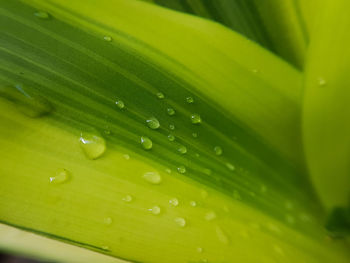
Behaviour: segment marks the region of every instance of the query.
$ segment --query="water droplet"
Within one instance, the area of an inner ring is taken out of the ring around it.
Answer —
[[[118,99],[118,101],[117,99],[115,103],[119,109],[123,109],[125,106],[124,102],[123,101]]]
[[[191,202],[190,200],[190,204],[192,207],[196,207],[197,206],[197,202],[192,200]]]
[[[153,144],[151,140],[150,138],[149,140],[149,138],[145,136],[141,136],[141,143],[142,147],[146,150],[150,150],[152,148]]]
[[[159,215],[161,212],[161,208],[160,207],[156,205],[156,206],[151,207],[153,208],[148,209],[151,213],[155,215]]]
[[[169,204],[176,207],[177,206],[179,205],[179,202],[177,198],[172,198],[169,200]]]
[[[241,200],[241,196],[239,192],[237,190],[233,190],[233,194],[232,194],[234,199],[239,200]]]
[[[111,42],[112,41],[112,37],[111,36],[107,36],[107,35],[103,37],[104,40],[108,42]]]
[[[171,173],[171,169],[167,168],[165,170],[169,175]]]
[[[168,135],[168,140],[172,142],[173,141],[175,140],[175,136],[171,134]]]
[[[198,253],[202,253],[203,252],[203,248],[201,247],[197,247],[196,250]]]
[[[229,242],[229,240],[227,236],[223,230],[220,228],[222,227],[216,226],[215,230],[219,241],[224,244],[228,244]]]
[[[165,97],[163,93],[161,92],[157,92],[156,95],[159,99],[164,99]]]
[[[195,113],[191,115],[191,120],[192,124],[200,124],[202,120],[201,119],[200,115]]]
[[[214,149],[215,154],[219,156],[222,155],[223,151],[221,147],[219,146],[215,146]]]
[[[171,130],[175,130],[175,125],[173,124],[169,124],[169,129]]]
[[[65,169],[59,169],[58,171],[57,169],[55,176],[53,176],[49,178],[50,182],[50,183],[55,184],[60,184],[66,182],[69,178],[69,172]]]
[[[129,160],[130,158],[129,154],[125,154],[123,155],[124,159]]]
[[[111,217],[106,217],[105,219],[104,217],[103,223],[106,225],[111,225],[113,221]]]
[[[187,152],[187,149],[184,145],[180,145],[178,149],[177,149],[179,153],[184,154],[188,153]]]
[[[258,73],[258,69],[252,69],[253,74],[254,73]]]
[[[84,152],[86,156],[90,159],[96,159],[102,155],[105,152],[106,148],[106,144],[104,138],[95,134],[84,132],[82,132],[79,141],[80,139],[80,146]]]
[[[152,129],[158,129],[160,127],[160,123],[159,123],[158,119],[152,116],[153,117],[148,118],[146,121],[148,127]]]
[[[49,13],[48,13],[44,11],[37,11],[33,14],[38,18],[43,19],[49,19],[50,17]]]
[[[148,182],[152,184],[160,184],[162,180],[162,179],[161,175],[157,172],[146,172],[143,176],[144,179]]]
[[[195,157],[198,157],[196,158],[200,157],[200,154],[199,153],[195,153]]]
[[[177,169],[180,174],[182,174],[186,173],[186,169],[185,166],[179,166]]]
[[[318,83],[320,87],[321,85],[321,87],[326,85],[327,83],[325,79],[321,77],[319,78],[318,79]]]
[[[180,217],[176,217],[174,220],[177,225],[181,227],[185,227],[186,225],[186,220],[184,218]]]
[[[194,103],[194,101],[193,97],[190,97],[190,96],[186,98],[186,102],[190,104]]]
[[[132,202],[133,198],[131,195],[127,195],[125,196],[121,199],[125,202]]]
[[[192,135],[195,139],[196,138],[198,137],[198,133],[192,133]]]
[[[235,166],[232,164],[227,162],[226,164],[225,164],[227,168],[231,171],[234,171],[235,170]]]
[[[206,219],[204,220],[211,221],[213,220],[217,217],[215,212],[214,211],[210,211],[206,213],[204,217]]]
[[[176,114],[174,113],[176,113],[174,109],[169,107],[168,109],[167,107],[167,112],[169,116],[172,116]]]

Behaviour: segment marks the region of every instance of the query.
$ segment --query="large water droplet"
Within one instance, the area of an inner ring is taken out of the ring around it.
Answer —
[[[86,156],[90,159],[96,159],[102,155],[105,152],[106,148],[106,144],[104,138],[96,134],[94,134],[86,132],[82,132],[79,141],[80,139],[80,145]]]
[[[180,145],[177,150],[178,150],[178,152],[182,154],[186,154],[187,153],[187,149],[184,145]]]
[[[155,215],[159,215],[161,212],[161,208],[160,207],[156,205],[156,206],[151,207],[153,208],[148,209],[151,213]]]
[[[174,220],[177,225],[181,227],[185,227],[186,225],[186,220],[184,218],[180,217],[176,217]]]
[[[132,202],[133,198],[131,195],[126,195],[121,199],[125,202]]]
[[[164,99],[165,97],[163,93],[161,92],[157,92],[156,95],[159,99]]]
[[[105,217],[103,221],[105,225],[111,225],[113,221],[111,217],[106,217],[106,219]]]
[[[37,11],[33,14],[38,18],[43,19],[49,19],[50,17],[49,13],[48,13],[44,11],[39,11],[41,10]]]
[[[118,101],[117,99],[115,103],[119,109],[123,109],[125,106],[124,102],[123,101],[118,99]]]
[[[168,140],[172,142],[173,141],[175,140],[175,136],[173,134],[169,134],[168,136]]]
[[[65,169],[59,169],[58,171],[57,169],[55,176],[49,177],[50,183],[55,184],[61,184],[65,182],[69,179],[69,172]]]
[[[144,179],[148,182],[152,184],[160,184],[162,180],[162,179],[161,175],[157,172],[146,172],[143,176]]]
[[[216,226],[215,230],[219,241],[224,244],[228,244],[229,242],[229,240],[227,236],[220,226]]]
[[[232,164],[228,162],[225,164],[227,168],[228,169],[231,171],[234,171],[235,170],[235,166]]]
[[[148,127],[152,129],[158,129],[160,127],[160,123],[159,123],[158,119],[153,116],[149,118],[146,121]]]
[[[214,149],[215,154],[219,156],[220,155],[222,155],[223,151],[221,147],[219,146],[215,146]]]
[[[192,124],[200,124],[202,120],[201,119],[200,115],[195,113],[191,115],[191,120]]]
[[[146,150],[150,150],[152,148],[153,144],[151,140],[150,138],[149,140],[149,138],[145,136],[141,136],[141,142],[140,140],[142,147]]]
[[[168,109],[167,107],[167,112],[169,116],[171,116],[175,115],[175,110],[174,109],[169,107]]]
[[[108,42],[111,42],[112,41],[112,37],[111,36],[107,36],[107,35],[103,37],[104,40]]]
[[[193,97],[190,96],[186,98],[186,102],[190,104],[194,103],[194,101]]]
[[[204,217],[206,219],[204,220],[211,221],[213,220],[217,217],[215,212],[214,211],[210,211],[206,213]]]
[[[180,174],[182,174],[186,173],[186,167],[184,166],[179,166],[177,169]]]
[[[179,202],[177,198],[172,198],[169,200],[169,204],[176,207],[177,206],[179,205]]]

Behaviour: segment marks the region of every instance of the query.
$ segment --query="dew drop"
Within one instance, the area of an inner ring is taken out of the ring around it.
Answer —
[[[235,166],[232,164],[228,162],[225,164],[227,168],[228,169],[231,171],[234,171],[235,170]]]
[[[161,175],[157,172],[146,172],[143,176],[144,179],[148,182],[152,184],[160,184],[162,182],[162,178]]]
[[[213,211],[209,211],[211,212],[207,212],[204,217],[206,219],[204,220],[211,221],[213,220],[217,217],[215,212]]]
[[[156,95],[159,99],[164,99],[165,97],[163,93],[161,92],[157,92]]]
[[[215,146],[214,149],[215,154],[219,156],[222,155],[223,151],[221,147],[219,146]]]
[[[201,247],[197,247],[196,250],[198,253],[202,253],[203,252],[203,248]]]
[[[169,107],[168,109],[167,107],[167,114],[170,116],[176,115],[174,114],[176,113],[174,109]]]
[[[107,36],[107,35],[103,37],[104,40],[108,42],[111,42],[112,41],[112,37],[111,36]]]
[[[165,172],[167,172],[169,175],[171,173],[171,169],[167,168],[166,167]]]
[[[198,137],[198,133],[194,133],[196,132],[192,133],[192,137],[197,138]]]
[[[149,118],[146,121],[148,127],[152,129],[158,129],[160,127],[160,123],[159,123],[158,119],[153,116]]]
[[[194,101],[193,97],[190,97],[190,96],[186,98],[186,102],[190,104],[194,103]]]
[[[186,225],[186,220],[184,218],[180,217],[176,217],[174,220],[177,225],[181,227],[185,227]]]
[[[156,205],[156,206],[151,207],[153,208],[147,209],[154,215],[159,215],[161,212],[161,208],[160,207]]]
[[[125,160],[129,160],[130,159],[130,155],[128,154],[124,154],[123,156]]]
[[[121,100],[116,100],[115,104],[116,104],[119,109],[121,109],[125,108],[125,105],[123,101]]]
[[[33,14],[38,18],[43,19],[49,19],[50,17],[49,13],[48,13],[44,11],[37,11]]]
[[[169,124],[169,129],[171,130],[175,130],[175,125],[173,124]]]
[[[150,150],[152,148],[153,144],[151,140],[150,138],[149,140],[149,138],[145,136],[141,136],[140,140],[142,147],[146,150]]]
[[[177,198],[172,198],[169,200],[169,204],[176,207],[179,205],[179,202]]]
[[[104,217],[103,223],[106,225],[111,225],[113,221],[111,217],[106,217],[105,219]]]
[[[191,202],[190,200],[190,206],[195,207],[197,206],[197,202],[192,200]]]
[[[325,79],[321,77],[319,78],[318,79],[318,85],[321,87],[325,86],[327,83]]]
[[[102,155],[105,152],[106,148],[106,144],[104,138],[96,134],[94,134],[86,132],[82,132],[80,136],[80,146],[84,152],[86,156],[90,159],[96,159]]]
[[[187,149],[184,145],[180,145],[178,149],[177,149],[179,153],[184,154],[188,153],[187,152]]]
[[[175,140],[175,136],[172,134],[170,134],[167,136],[169,141],[171,141],[171,142]]]
[[[191,115],[191,120],[192,124],[200,124],[202,120],[201,119],[200,115],[195,113]]]
[[[223,231],[221,227],[217,226],[216,226],[215,230],[219,241],[224,244],[228,244],[229,242],[229,240],[227,236],[224,231]]]
[[[180,174],[182,174],[186,173],[186,167],[184,166],[179,166],[177,169]]]
[[[125,202],[129,202],[127,203],[132,202],[133,198],[131,195],[126,195],[121,199]]]
[[[49,177],[50,183],[55,184],[61,184],[65,182],[69,179],[69,172],[65,169],[59,169],[58,171],[57,169],[55,176]]]

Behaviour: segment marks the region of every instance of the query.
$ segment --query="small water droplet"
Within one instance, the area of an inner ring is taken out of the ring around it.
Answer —
[[[167,112],[169,116],[172,116],[176,114],[174,113],[176,113],[174,109],[169,107],[168,109],[167,107]]]
[[[161,208],[160,207],[156,205],[156,206],[151,207],[153,208],[148,209],[151,213],[155,215],[159,215],[161,212]]]
[[[252,69],[253,74],[254,73],[258,73],[258,69]]]
[[[196,207],[197,206],[197,202],[192,200],[191,202],[190,200],[190,204],[192,207]]]
[[[215,154],[219,156],[222,155],[223,151],[221,147],[219,146],[215,146],[214,149]]]
[[[171,142],[175,140],[175,136],[172,134],[170,134],[167,136],[169,141],[171,141]]]
[[[161,92],[157,92],[156,95],[159,99],[164,99],[165,97],[163,93]]]
[[[89,159],[96,159],[102,155],[105,152],[106,148],[106,144],[104,138],[96,134],[94,134],[86,132],[82,132],[79,139],[80,143],[80,146],[85,154]]]
[[[129,160],[130,158],[129,154],[125,154],[123,155],[124,159]]]
[[[219,241],[224,244],[228,244],[229,242],[229,240],[227,236],[220,226],[216,226],[215,230]]]
[[[49,19],[50,17],[49,13],[48,13],[44,11],[39,11],[41,10],[37,11],[33,14],[38,18],[43,19]]]
[[[141,136],[141,142],[140,140],[142,147],[146,150],[150,150],[152,148],[153,144],[151,140],[150,138],[149,140],[149,138],[145,136]]]
[[[112,41],[112,37],[111,36],[107,36],[107,35],[103,37],[104,40],[108,42],[111,42]]]
[[[199,153],[195,153],[195,157],[199,158],[200,156],[200,154]]]
[[[119,109],[123,109],[125,106],[124,102],[123,101],[118,99],[118,101],[117,99],[115,103]]]
[[[235,166],[232,164],[227,162],[225,165],[226,165],[227,169],[231,170],[229,171],[234,171],[235,170]]]
[[[194,133],[196,132],[192,133],[192,137],[197,138],[198,137],[198,133]]]
[[[203,252],[203,248],[201,247],[197,247],[196,250],[198,253],[202,253]]]
[[[192,124],[200,124],[202,120],[201,119],[200,115],[195,113],[191,115],[191,120]]]
[[[180,145],[178,149],[177,149],[179,153],[184,154],[188,153],[187,152],[187,149],[184,145]]]
[[[194,98],[189,96],[189,97],[186,98],[186,102],[190,104],[194,103]]]
[[[169,124],[169,129],[171,130],[175,130],[175,125],[173,124]]]
[[[65,182],[69,179],[69,172],[65,169],[59,169],[58,171],[57,169],[55,176],[49,177],[50,183],[55,184],[61,184]]]
[[[176,207],[179,205],[179,202],[177,198],[172,198],[169,200],[169,204]]]
[[[131,195],[126,195],[121,199],[125,202],[132,202],[133,198]]]
[[[148,182],[152,184],[160,184],[162,182],[162,178],[161,175],[157,172],[146,172],[143,176],[144,179]]]
[[[171,169],[167,168],[165,170],[169,175],[171,173]]]
[[[319,86],[323,87],[324,86],[327,84],[326,80],[324,78],[320,77],[319,79],[318,77],[318,82]]]
[[[186,225],[186,220],[184,218],[180,217],[176,217],[174,220],[177,225],[181,227],[185,227]]]
[[[158,119],[153,116],[149,118],[146,121],[148,127],[152,129],[158,129],[160,127],[160,123],[159,123]]]
[[[106,225],[111,225],[113,221],[111,217],[106,217],[105,219],[104,217],[103,223]]]
[[[217,217],[215,212],[214,211],[210,211],[206,213],[204,217],[206,219],[204,220],[211,221],[213,220]]]
[[[180,174],[182,174],[186,173],[186,169],[185,166],[179,166],[177,169]]]

